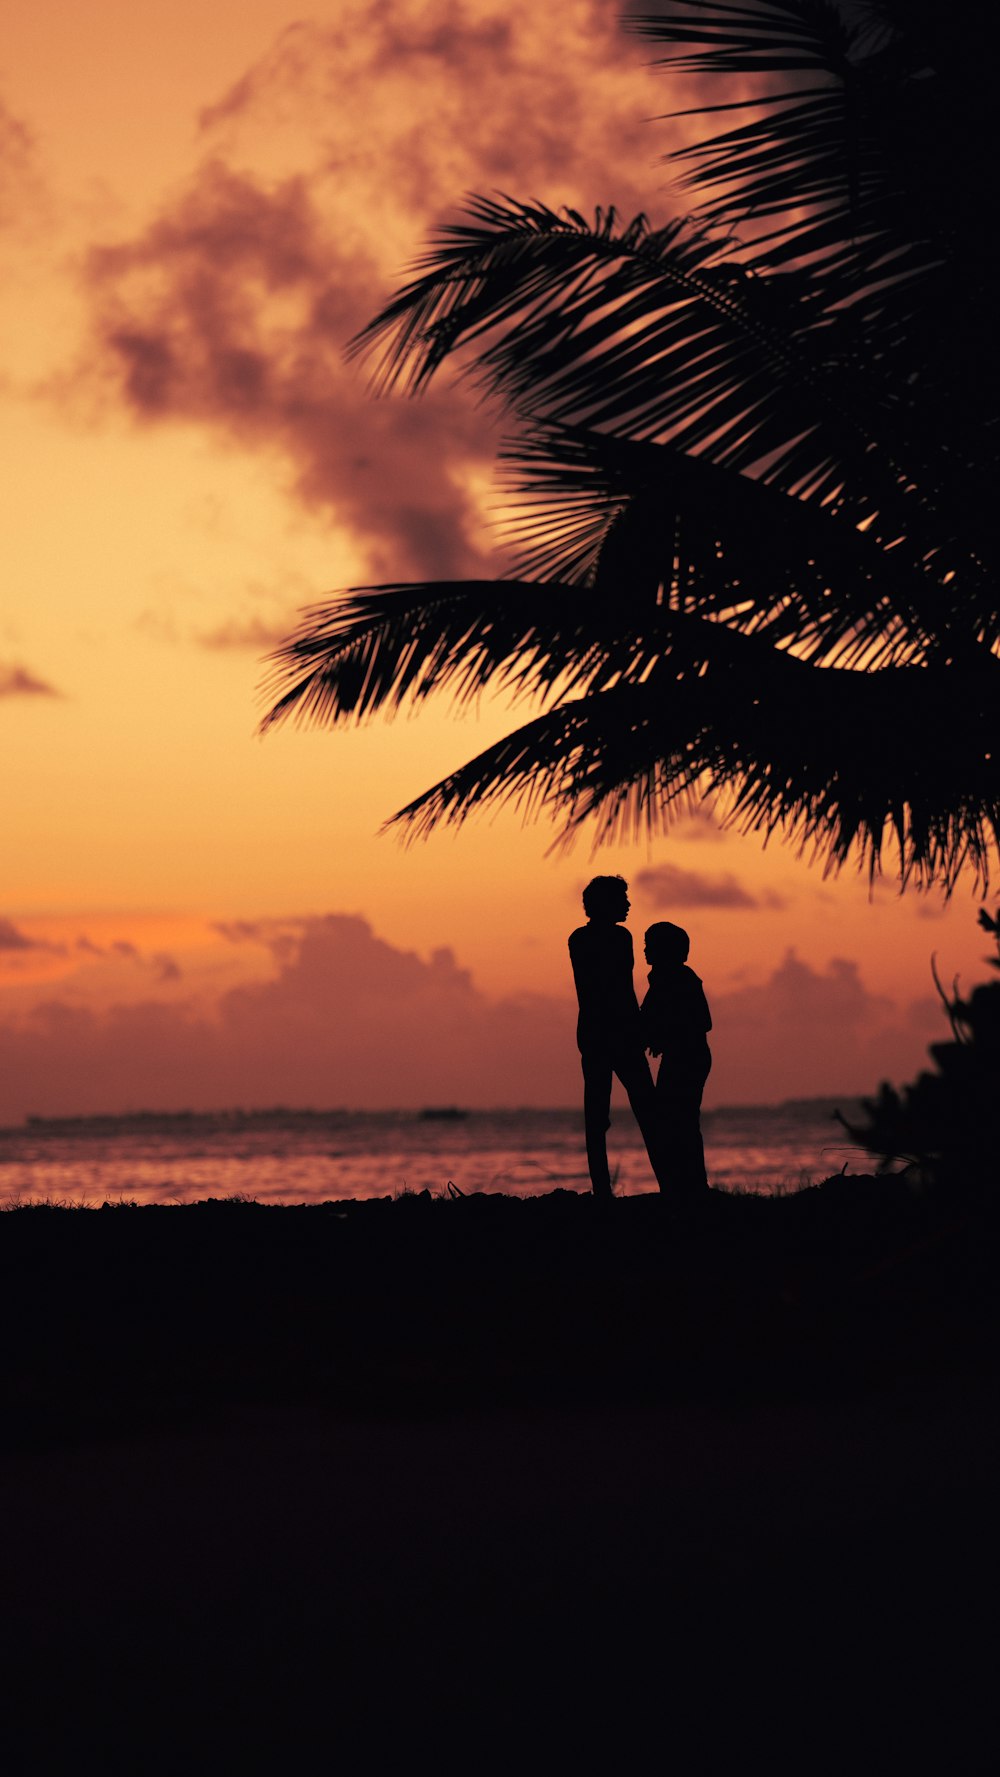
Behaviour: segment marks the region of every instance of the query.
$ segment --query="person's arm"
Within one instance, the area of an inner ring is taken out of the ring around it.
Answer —
[[[653,1056],[659,1056],[662,1052],[662,1036],[658,1028],[657,1013],[657,997],[654,989],[650,988],[645,995],[640,1008],[640,1019],[643,1045]]]
[[[576,930],[570,934],[568,942],[569,952],[578,1002],[582,1008],[584,1001],[587,980],[585,970],[583,950],[581,944],[581,930]]]
[[[624,982],[628,999],[638,1007],[634,983],[634,950],[632,936],[626,927],[620,926],[616,928],[621,951]]]
[[[574,980],[576,982],[577,972],[577,966],[576,953],[574,941],[576,936],[575,931],[570,933],[567,944]]]
[[[707,1033],[713,1027],[707,1000],[701,979],[689,965],[684,965],[677,980],[678,1012],[681,1024],[689,1037]]]

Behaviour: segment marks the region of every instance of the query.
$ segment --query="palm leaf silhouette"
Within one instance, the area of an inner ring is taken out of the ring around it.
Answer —
[[[903,879],[953,881],[966,864],[985,879],[997,844],[998,783],[993,744],[998,685],[993,488],[998,459],[992,304],[985,279],[978,199],[986,167],[950,129],[984,84],[983,69],[922,0],[841,7],[826,0],[690,0],[633,24],[661,46],[673,71],[751,83],[750,95],[701,110],[737,113],[679,156],[695,200],[694,215],[661,228],[601,208],[592,218],[506,197],[474,197],[352,347],[374,359],[376,385],[418,393],[456,353],[466,374],[517,423],[504,452],[517,565],[507,580],[360,588],[310,612],[274,659],[265,727],[292,716],[328,722],[358,719],[439,693],[463,702],[491,684],[538,713],[393,817],[412,834],[501,799],[561,820],[564,836],[593,820],[599,838],[663,824],[679,800],[711,794],[743,828],[809,842],[834,865],[858,851],[875,870],[891,837]]]

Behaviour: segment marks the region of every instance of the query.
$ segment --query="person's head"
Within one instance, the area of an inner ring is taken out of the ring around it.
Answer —
[[[690,948],[689,935],[684,929],[670,922],[662,921],[649,926],[645,934],[645,956],[650,965],[680,966],[686,962]]]
[[[593,878],[584,889],[582,898],[584,910],[590,920],[615,923],[626,921],[630,908],[627,882],[619,875],[606,875]]]

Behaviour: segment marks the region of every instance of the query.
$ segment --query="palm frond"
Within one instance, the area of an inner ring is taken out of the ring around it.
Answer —
[[[729,636],[705,670],[679,674],[667,663],[638,683],[624,683],[562,704],[512,732],[399,811],[392,821],[414,838],[492,804],[514,803],[528,820],[543,814],[562,818],[562,841],[570,840],[585,823],[595,822],[597,840],[622,840],[667,826],[676,803],[708,795],[729,806],[729,821],[743,831],[769,835],[778,829],[838,866],[853,852],[877,872],[892,841],[903,878],[952,886],[960,870],[969,865],[986,885],[1000,825],[1000,781],[991,757],[998,669],[971,694],[966,675],[902,667],[868,675],[823,671],[770,650],[763,679],[755,639]]]
[[[979,582],[947,575],[947,564],[922,559],[909,538],[886,532],[873,515],[861,530],[845,512],[812,500],[791,499],[774,487],[664,445],[616,438],[578,428],[533,427],[503,448],[514,510],[506,526],[519,574],[605,587],[630,610],[640,586],[648,599],[766,633],[777,646],[794,644],[800,656],[847,666],[933,659],[945,635],[950,656],[1000,640],[996,599],[979,596]]]
[[[678,152],[676,159],[689,167],[688,181],[695,190],[708,190],[700,211],[707,217],[783,217],[799,254],[819,252],[883,229],[888,218],[880,117],[886,107],[898,112],[908,70],[900,59],[904,40],[884,13],[863,3],[853,8],[850,21],[841,7],[826,0],[750,0],[750,4],[730,5],[724,0],[682,0],[656,15],[633,15],[627,23],[647,39],[670,47],[660,63],[678,73],[714,78],[749,77],[756,84],[734,104],[706,107],[712,111],[751,108],[755,115],[720,134],[707,137]],[[822,233],[834,215],[840,220],[836,243]]]
[[[496,678],[512,686],[514,679],[529,680],[533,691],[539,693],[588,648],[590,601],[580,587],[509,580],[395,584],[353,589],[330,602],[305,610],[298,630],[270,657],[271,666],[261,690],[271,703],[260,725],[262,733],[290,718],[332,724],[348,718],[362,721],[380,710],[392,714],[405,704],[447,690],[461,705],[482,691]]]
[[[460,706],[492,686],[522,698],[589,694],[617,683],[638,681],[665,660],[676,678],[696,676],[710,660],[724,658],[728,626],[659,601],[654,587],[634,581],[586,586],[554,582],[504,580],[432,583],[360,588],[305,613],[300,628],[275,654],[263,690],[272,703],[261,723],[263,733],[289,719],[329,724],[365,720],[379,712],[390,715],[431,695],[449,695]],[[772,639],[763,635],[748,638],[740,659],[766,664]]]
[[[984,879],[997,839],[998,776],[993,752],[1000,652],[995,505],[1000,414],[995,376],[995,307],[983,244],[982,209],[992,166],[991,64],[975,34],[924,0],[674,0],[634,24],[663,47],[674,72],[743,86],[695,110],[732,114],[680,157],[699,205],[693,218],[654,229],[648,221],[480,196],[433,244],[409,281],[352,344],[375,359],[377,385],[418,392],[456,352],[485,395],[504,404],[519,430],[504,452],[514,501],[515,578],[361,588],[311,612],[273,660],[265,728],[286,719],[360,720],[442,691],[462,704],[487,686],[543,702],[535,717],[402,810],[396,822],[412,834],[507,798],[607,836],[665,821],[679,797],[729,794],[732,818],[750,831],[789,833],[840,863],[855,849],[876,869],[892,837],[902,875],[951,883],[966,863]]]
[[[907,461],[915,424],[904,381],[890,380],[855,347],[857,323],[842,315],[825,317],[805,278],[757,278],[711,241],[676,228],[652,232],[641,217],[621,230],[612,211],[588,226],[581,217],[505,200],[474,200],[468,223],[452,227],[420,278],[406,286],[355,342],[359,350],[382,347],[381,374],[387,384],[406,379],[415,390],[427,382],[449,351],[482,340],[474,365],[477,379],[530,423],[576,425],[626,438],[658,440],[812,500],[847,507],[859,523],[877,513],[887,537],[907,536],[924,557],[941,548],[943,527],[960,550],[956,526],[942,523],[934,508],[943,465]]]
[[[850,286],[854,300],[874,296],[881,276],[889,268],[893,291],[891,309],[897,320],[917,311],[937,273],[970,238],[968,227],[989,160],[989,67],[982,40],[977,53],[975,8],[949,18],[932,0],[860,0],[848,8],[821,0],[750,0],[735,6],[720,0],[678,0],[655,14],[632,14],[626,24],[668,51],[659,61],[675,73],[740,82],[740,99],[693,106],[685,115],[750,112],[726,131],[701,138],[674,156],[701,202],[695,214],[703,221],[750,229],[754,263],[773,269],[792,260],[821,262],[825,280]]]

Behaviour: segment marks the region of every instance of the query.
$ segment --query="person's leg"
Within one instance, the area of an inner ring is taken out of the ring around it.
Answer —
[[[703,1094],[711,1064],[710,1059],[703,1071],[693,1080],[690,1107],[691,1174],[693,1187],[699,1192],[707,1191],[708,1185],[703,1139],[700,1122],[700,1112]]]
[[[687,1081],[679,1108],[679,1145],[682,1158],[684,1186],[687,1191],[697,1194],[707,1189],[707,1177],[704,1154],[704,1147],[700,1124],[700,1106],[703,1082]]]
[[[660,1140],[665,1161],[669,1159],[671,1181],[676,1187],[681,1164],[678,1152],[678,1125],[676,1097],[670,1069],[666,1061],[661,1058],[655,1085],[658,1128]]]
[[[664,1139],[658,1102],[648,1062],[643,1050],[615,1057],[614,1068],[627,1092],[631,1106],[644,1141],[649,1159],[660,1190],[668,1190],[667,1170],[669,1151]]]
[[[584,1113],[587,1159],[594,1197],[609,1198],[613,1195],[608,1164],[606,1135],[610,1122],[610,1105],[612,1078],[612,1066],[610,1058],[603,1053],[585,1052],[581,1054],[584,1083]]]
[[[657,1090],[664,1143],[673,1163],[672,1171],[677,1190],[685,1196],[697,1195],[708,1188],[700,1123],[700,1108],[708,1068],[693,1070],[682,1066],[662,1064]]]
[[[707,1191],[708,1185],[703,1139],[700,1122],[700,1113],[704,1089],[711,1067],[711,1055],[707,1052],[696,1072],[692,1072],[688,1105],[691,1178],[692,1187],[697,1192]]]

